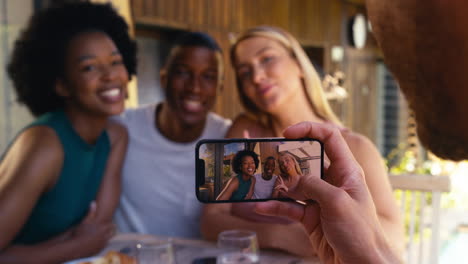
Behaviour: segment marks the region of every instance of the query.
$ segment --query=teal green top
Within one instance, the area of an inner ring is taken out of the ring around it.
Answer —
[[[91,202],[95,200],[105,169],[110,150],[110,141],[106,130],[101,134],[94,145],[89,145],[76,133],[64,112],[59,111],[45,114],[40,117],[26,128],[39,125],[51,127],[58,136],[62,145],[64,152],[64,160],[62,169],[57,182],[53,188],[45,193],[39,198],[26,223],[13,241],[16,244],[31,244],[41,242],[61,233],[80,222],[87,213]]]
[[[248,193],[249,192],[252,180],[251,177],[249,180],[245,181],[244,182],[243,178],[241,174],[238,174],[237,176],[239,183],[239,185],[237,189],[231,196],[230,200],[243,200]]]

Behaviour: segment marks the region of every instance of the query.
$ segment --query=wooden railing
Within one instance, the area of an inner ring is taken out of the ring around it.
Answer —
[[[403,218],[409,217],[408,228],[407,230],[408,242],[406,246],[405,259],[407,264],[424,263],[438,264],[439,242],[440,209],[441,193],[450,191],[450,178],[447,176],[438,176],[410,174],[403,174],[401,175],[389,175],[390,182],[394,190],[402,190],[400,198],[400,207]],[[430,220],[430,244],[426,245],[427,238],[424,231],[427,220]],[[426,211],[430,210],[431,218],[426,219]],[[416,225],[419,225],[418,232],[416,232]],[[415,243],[419,238],[419,244]],[[428,204],[427,200],[430,200],[430,204]]]

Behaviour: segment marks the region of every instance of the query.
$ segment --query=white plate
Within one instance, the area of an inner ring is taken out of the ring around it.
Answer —
[[[82,262],[89,261],[91,261],[98,258],[96,255],[95,257],[91,257],[78,259],[73,260],[63,263],[64,264],[78,264]]]

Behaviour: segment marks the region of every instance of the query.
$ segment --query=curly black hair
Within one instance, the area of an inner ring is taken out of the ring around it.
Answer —
[[[7,70],[16,91],[18,101],[26,105],[34,116],[38,116],[48,112],[64,108],[64,99],[55,92],[55,84],[57,80],[64,78],[64,69],[66,51],[71,40],[77,35],[84,32],[98,31],[107,34],[113,41],[122,55],[125,66],[130,76],[136,74],[136,42],[129,37],[128,26],[125,21],[110,4],[95,4],[87,2],[70,2],[55,5],[47,9],[41,10],[32,16],[26,28],[16,41],[12,55]]]
[[[254,151],[248,150],[240,150],[242,151],[238,151],[232,160],[232,169],[236,174],[240,174],[241,172],[240,170],[242,162],[243,157],[247,156],[251,156],[254,160],[255,164],[255,168],[258,169],[259,164],[259,160],[258,153],[257,155]]]
[[[204,47],[214,51],[218,51],[221,52],[221,49],[216,41],[216,40],[206,33],[202,32],[185,32],[177,37],[173,44],[173,47],[181,46],[184,47],[191,46],[195,46]]]

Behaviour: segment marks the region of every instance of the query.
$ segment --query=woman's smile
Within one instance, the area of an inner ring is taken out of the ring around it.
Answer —
[[[251,176],[255,173],[256,167],[253,157],[249,156],[245,156],[242,160],[241,167],[241,172],[245,175]]]

